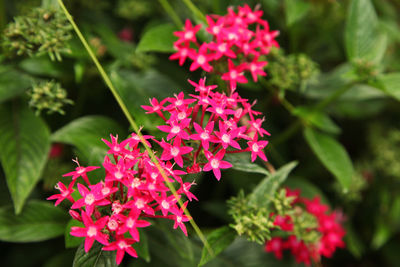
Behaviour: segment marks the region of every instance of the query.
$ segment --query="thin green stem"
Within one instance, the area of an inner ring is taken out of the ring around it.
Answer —
[[[161,166],[158,160],[155,156],[153,152],[147,144],[147,142],[144,138],[140,131],[138,126],[129,112],[127,107],[119,95],[111,80],[100,63],[87,42],[83,35],[74,21],[71,15],[65,6],[62,0],[58,0],[59,4],[75,31],[88,53],[98,69],[100,73],[106,84],[112,93],[135,132],[139,137],[141,142],[145,148],[156,167],[164,179],[168,187],[178,201],[179,206],[182,207],[183,205],[182,201],[179,197],[173,185],[169,182],[168,177],[164,170]],[[185,215],[192,219],[189,221],[192,226],[199,237],[211,255],[214,254],[205,237],[197,225],[187,209],[184,210]]]
[[[182,28],[183,27],[183,23],[177,14],[168,1],[169,0],[159,0],[160,3],[163,7],[166,12],[171,18],[174,22],[178,28]]]
[[[192,0],[182,0],[182,1],[191,11],[196,17],[204,22],[207,22],[205,15],[190,1]]]

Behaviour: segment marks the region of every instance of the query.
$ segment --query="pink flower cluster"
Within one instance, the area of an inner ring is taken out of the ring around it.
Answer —
[[[218,86],[214,85],[205,86],[205,78],[200,80],[198,84],[189,80],[194,87],[197,94],[190,94],[190,98],[185,98],[184,93],[180,93],[174,97],[169,97],[159,102],[156,98],[150,100],[150,106],[141,106],[149,113],[155,113],[165,121],[166,125],[158,126],[158,129],[168,134],[165,140],[158,142],[163,149],[161,160],[174,160],[179,167],[186,167],[187,172],[193,173],[212,170],[218,181],[221,177],[220,169],[226,169],[232,167],[230,163],[223,160],[226,153],[251,152],[251,160],[254,161],[258,157],[267,162],[263,149],[269,142],[257,139],[270,134],[261,126],[265,118],[257,118],[261,113],[251,109],[255,103],[251,104],[237,93],[232,91],[229,95],[212,91]],[[242,148],[243,144],[247,147]],[[239,142],[243,142],[242,146]]]
[[[328,206],[320,203],[320,198],[316,197],[311,200],[306,198],[300,197],[300,190],[293,191],[287,190],[287,196],[295,197],[292,205],[299,205],[305,207],[306,211],[314,216],[318,222],[318,227],[315,229],[307,229],[318,231],[321,237],[317,242],[312,244],[306,243],[291,233],[293,230],[293,224],[291,216],[281,217],[276,216],[274,224],[279,226],[282,231],[288,232],[288,238],[274,237],[266,242],[265,249],[268,252],[273,252],[278,259],[282,259],[284,250],[290,250],[298,264],[302,262],[308,266],[311,264],[311,260],[315,262],[320,262],[320,256],[331,257],[337,248],[342,248],[346,246],[342,239],[346,233],[340,223],[341,219],[337,212],[328,213]]]
[[[181,66],[188,57],[192,60],[190,72],[200,68],[207,72],[214,72],[220,75],[222,79],[229,82],[231,90],[235,90],[237,83],[247,83],[248,81],[243,72],[250,72],[254,81],[257,81],[258,74],[264,76],[267,74],[262,69],[268,64],[262,57],[270,52],[271,47],[280,47],[275,39],[279,33],[278,31],[270,31],[268,21],[261,19],[264,11],[258,10],[252,10],[247,4],[242,7],[238,7],[238,11],[236,14],[232,8],[228,8],[228,13],[224,16],[214,15],[206,16],[207,22],[207,26],[206,30],[211,36],[211,42],[199,42],[195,36],[201,28],[201,25],[193,26],[190,20],[186,20],[185,26],[183,31],[173,32],[179,39],[173,44],[177,52],[170,56],[170,60],[178,60]]]
[[[56,186],[60,193],[49,197],[48,200],[56,200],[55,205],[59,205],[65,198],[73,204],[69,212],[72,218],[83,223],[84,227],[72,227],[70,234],[79,237],[85,237],[84,249],[88,253],[95,240],[104,245],[103,250],[117,250],[116,262],[120,265],[125,253],[137,258],[137,254],[131,245],[140,240],[138,228],[146,227],[151,224],[145,218],[162,218],[174,220],[174,230],[179,226],[186,236],[187,232],[184,222],[191,220],[184,213],[187,201],[179,208],[176,202],[184,195],[190,200],[197,199],[189,190],[194,183],[183,182],[181,177],[185,172],[173,169],[173,164],[159,159],[160,164],[170,182],[176,182],[180,185],[177,191],[178,199],[172,194],[160,172],[151,160],[146,152],[142,152],[139,146],[140,139],[136,134],[119,143],[117,137],[111,136],[111,142],[103,140],[110,148],[102,164],[105,170],[105,176],[103,180],[92,185],[88,177],[88,173],[101,167],[94,166],[83,167],[76,161],[78,167],[72,172],[68,173],[62,176],[72,176],[72,180],[67,187],[60,181]],[[153,137],[144,135],[145,139],[153,139]],[[76,188],[79,191],[73,194]]]

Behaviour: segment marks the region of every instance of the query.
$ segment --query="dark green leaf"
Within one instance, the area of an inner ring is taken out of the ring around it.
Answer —
[[[382,90],[387,94],[396,99],[400,101],[400,73],[391,73],[387,74],[384,74],[380,76],[379,80],[382,84],[383,85],[383,89]]]
[[[300,20],[306,15],[309,10],[311,6],[311,3],[303,1],[304,0],[285,0],[286,23],[288,27],[289,26]]]
[[[379,22],[373,6],[370,0],[352,0],[350,5],[346,24],[345,35],[346,50],[348,58],[351,60],[358,59],[363,59],[378,63],[382,58],[386,49],[387,41],[386,35],[382,33],[379,28]]]
[[[83,223],[73,219],[70,219],[65,229],[64,235],[65,241],[65,247],[67,248],[71,248],[79,246],[83,241],[85,239],[82,237],[77,237],[70,235],[71,227],[84,227],[84,225]]]
[[[35,242],[47,240],[59,236],[63,234],[68,218],[67,213],[61,209],[54,206],[53,204],[42,201],[29,201],[25,206],[19,215],[14,215],[12,205],[6,206],[0,208],[0,240],[8,242]]]
[[[258,184],[249,197],[249,201],[255,204],[258,204],[262,206],[266,206],[269,202],[269,199],[272,199],[275,193],[281,184],[285,181],[289,174],[297,164],[297,162],[291,162],[278,169],[275,173],[271,174],[266,177]]]
[[[154,70],[150,70],[143,73],[138,73],[126,70],[111,71],[111,78],[115,84],[121,97],[126,104],[129,111],[137,121],[138,121],[144,126],[146,130],[157,130],[156,126],[162,124],[163,122],[161,118],[154,114],[147,115],[140,105],[149,105],[149,98],[155,97],[159,100],[173,95],[178,87],[175,83],[166,76]],[[153,134],[159,133],[158,130]]]
[[[47,160],[50,147],[50,135],[49,130],[44,122],[38,117],[26,106],[16,102],[11,105],[6,105],[0,106],[0,145],[2,149],[0,157],[1,161],[6,177],[7,184],[14,203],[15,211],[17,214],[21,211],[26,199],[39,180],[44,167]]]
[[[234,241],[236,236],[236,232],[230,227],[226,226],[219,228],[210,233],[207,237],[207,240],[212,250],[212,254],[210,254],[207,248],[203,247],[201,259],[198,265],[199,266],[201,266],[205,264],[214,258],[226,248]]]
[[[64,143],[76,146],[88,161],[90,164],[99,164],[103,162],[108,147],[100,140],[103,138],[109,140],[110,133],[114,135],[123,133],[121,127],[114,121],[106,117],[98,116],[85,116],[87,117],[82,117],[71,122],[55,132],[51,137],[52,141],[57,142]]]
[[[73,267],[115,267],[117,266],[115,258],[116,258],[116,251],[103,251],[102,249],[104,246],[96,241],[95,241],[88,253],[85,253],[83,242],[77,250],[73,263]]]
[[[62,76],[64,70],[62,68],[60,63],[55,61],[51,61],[48,56],[41,56],[43,57],[38,57],[28,58],[22,61],[19,66],[24,70],[32,74],[37,75],[43,75],[56,78]]]
[[[302,118],[303,119],[307,122],[326,132],[334,134],[339,134],[342,130],[332,121],[328,115],[320,111],[314,109],[310,107],[304,107],[306,106],[302,107],[296,107],[293,112],[293,114]]]
[[[329,135],[318,132],[308,127],[305,129],[304,134],[306,140],[314,152],[323,164],[337,179],[344,189],[348,189],[351,184],[354,171],[352,163],[350,158],[343,146]]]
[[[172,33],[177,30],[176,27],[170,24],[164,24],[149,28],[149,30],[145,32],[140,41],[137,47],[136,52],[165,52],[167,53],[174,52],[173,44],[177,38]]]
[[[27,90],[31,85],[31,78],[27,75],[10,68],[6,67],[0,67],[0,103],[6,100],[14,97],[21,94]]]
[[[151,260],[149,249],[148,238],[146,232],[142,231],[144,230],[139,229],[140,238],[140,242],[137,242],[133,244],[133,246],[137,253],[139,258],[143,259],[147,262],[150,262]]]
[[[239,170],[244,172],[259,173],[267,175],[269,174],[268,170],[250,161],[250,153],[244,153],[246,154],[240,153],[236,153],[234,154],[227,154],[225,155],[225,159],[233,165],[233,169]]]

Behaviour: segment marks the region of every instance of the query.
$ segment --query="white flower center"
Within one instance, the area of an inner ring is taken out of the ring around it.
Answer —
[[[80,174],[84,173],[85,169],[84,167],[78,167],[77,173]]]
[[[217,169],[218,168],[220,163],[218,159],[212,159],[210,163],[213,169]]]
[[[223,109],[221,107],[217,107],[216,109],[216,113],[219,114],[223,114]]]
[[[128,218],[127,223],[126,221],[126,225],[128,228],[132,228],[134,226],[134,222],[135,222],[132,218]]]
[[[255,143],[252,145],[252,149],[254,152],[258,152],[259,151],[259,147],[257,143]]]
[[[117,221],[116,221],[112,219],[112,220],[109,221],[108,224],[107,223],[109,229],[113,231],[117,229],[118,228],[118,224]]]
[[[200,134],[200,138],[203,140],[205,140],[209,139],[209,134],[206,132],[204,132]]]
[[[174,158],[175,157],[179,155],[179,148],[175,147],[172,147],[171,150],[171,154]]]
[[[230,142],[230,138],[228,134],[223,134],[221,139],[223,139],[221,140],[225,143],[229,143]]]
[[[118,243],[118,247],[121,249],[124,249],[128,247],[127,243],[126,242],[122,240],[123,241],[119,241]]]
[[[101,192],[103,196],[108,195],[110,193],[110,189],[107,187],[106,187],[102,189]]]
[[[169,203],[165,200],[164,200],[161,202],[161,206],[165,209],[169,209],[170,207]]]
[[[186,112],[182,112],[178,113],[178,119],[180,120],[184,120],[182,119],[186,118]]]
[[[184,36],[185,39],[189,39],[193,38],[194,35],[192,31],[188,31],[190,32],[186,32],[184,35]]]
[[[218,50],[223,53],[227,51],[227,47],[226,43],[224,43],[218,46]]]
[[[230,78],[234,80],[237,78],[238,74],[236,70],[232,70],[230,73]]]
[[[140,179],[138,178],[134,178],[131,184],[131,187],[134,188],[138,187],[141,183]]]
[[[122,178],[123,177],[123,173],[122,172],[118,170],[115,174],[115,176],[114,174],[115,178],[119,179],[118,180]]]
[[[177,216],[177,222],[180,223],[182,222],[182,217],[181,216]]]
[[[138,199],[137,201],[136,199],[135,205],[138,209],[142,209],[143,208],[145,204],[143,200],[142,199]]]
[[[183,103],[183,101],[181,100],[177,100],[175,103],[176,106],[181,106]]]
[[[197,63],[200,65],[203,65],[206,61],[206,60],[205,56],[201,55],[199,55],[197,59]]]
[[[180,127],[178,126],[173,126],[171,130],[171,133],[176,134],[180,132]]]
[[[90,194],[86,195],[85,200],[85,204],[89,205],[93,204],[93,203],[95,200],[95,198],[93,194],[92,193],[88,193]]]
[[[90,226],[87,231],[87,235],[88,237],[92,237],[97,235],[97,228],[93,226]]]

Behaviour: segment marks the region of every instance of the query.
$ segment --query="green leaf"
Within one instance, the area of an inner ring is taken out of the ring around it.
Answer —
[[[225,159],[233,165],[232,169],[234,169],[245,172],[258,173],[269,175],[269,171],[264,168],[250,161],[250,154],[244,153],[246,154],[240,153],[236,153],[234,154],[227,154],[225,155]]]
[[[123,138],[124,136],[121,127],[113,120],[109,118],[100,116],[85,116],[87,117],[82,117],[71,122],[55,132],[51,136],[52,141],[69,144],[78,148],[78,149],[90,164],[99,164],[103,162],[108,147],[100,140],[103,138],[109,140],[110,134],[116,135],[121,133]]]
[[[155,26],[150,28],[145,32],[140,41],[136,49],[137,52],[165,52],[167,53],[174,52],[173,44],[176,40],[176,38],[172,33],[177,30],[176,27],[171,24],[160,24],[162,25]]]
[[[213,254],[210,254],[207,248],[203,246],[202,255],[200,261],[198,265],[199,266],[201,266],[205,264],[214,258],[224,250],[234,241],[236,237],[236,233],[232,228],[228,226],[224,226],[224,227],[219,228],[210,233],[207,237],[207,240],[212,250]]]
[[[330,136],[316,131],[308,127],[305,129],[304,134],[306,140],[316,155],[327,169],[334,175],[345,190],[349,188],[351,184],[354,171],[352,163],[350,158],[343,146]]]
[[[2,102],[9,99],[21,94],[28,89],[31,85],[31,77],[27,75],[8,67],[0,66],[0,102]]]
[[[84,224],[74,219],[70,219],[65,229],[64,235],[65,241],[65,247],[67,248],[71,248],[79,246],[83,241],[84,239],[84,237],[77,237],[70,235],[71,227],[84,227]]]
[[[302,19],[308,12],[311,6],[311,4],[302,0],[285,0],[286,23],[288,27],[289,26]]]
[[[345,30],[345,40],[347,56],[350,60],[359,59],[363,59],[377,63],[381,60],[385,52],[387,44],[387,36],[379,28],[379,22],[373,6],[370,0],[353,0],[350,5]]]
[[[386,93],[388,95],[400,101],[400,73],[390,73],[388,74],[384,74],[379,77],[379,81],[381,82],[383,86],[382,91]]]
[[[118,92],[127,106],[129,111],[138,122],[145,127],[146,130],[157,130],[151,134],[156,135],[161,132],[155,127],[163,123],[162,119],[153,114],[146,114],[140,105],[149,105],[149,98],[156,97],[157,99],[161,99],[173,96],[178,85],[168,77],[154,70],[150,70],[140,73],[122,69],[120,70],[111,71],[111,80],[115,83]]]
[[[339,134],[342,130],[332,121],[328,115],[320,111],[314,109],[310,107],[306,107],[304,106],[302,107],[297,107],[293,110],[293,114],[303,119],[307,122],[320,129],[329,133],[335,134]]]
[[[5,174],[8,187],[13,200],[16,214],[20,213],[25,201],[39,180],[48,157],[50,146],[50,135],[49,130],[43,120],[35,115],[29,108],[21,103],[14,102],[12,105],[6,105],[0,106],[0,145],[2,149],[0,156],[1,161]]]
[[[52,77],[57,78],[62,76],[64,72],[62,65],[58,62],[50,60],[50,58],[46,55],[47,56],[28,58],[22,61],[19,65],[23,70],[30,73],[34,75],[39,75]]]
[[[249,197],[250,204],[251,203],[257,204],[265,206],[269,203],[269,199],[272,199],[275,193],[281,184],[285,181],[289,174],[297,164],[297,162],[290,162],[279,169],[274,173],[266,177],[258,184]]]
[[[117,266],[115,258],[116,258],[116,251],[102,251],[103,245],[95,241],[92,246],[88,253],[85,253],[83,242],[77,250],[73,263],[73,267],[115,267]]]
[[[149,249],[148,238],[146,232],[145,232],[141,229],[139,229],[140,241],[133,244],[133,246],[137,253],[139,258],[144,259],[148,264],[151,260]]]
[[[54,206],[53,204],[42,201],[32,200],[27,203],[19,215],[13,215],[13,208],[11,205],[0,207],[0,240],[8,242],[35,242],[47,240],[59,236],[63,234],[69,216],[61,209]]]

